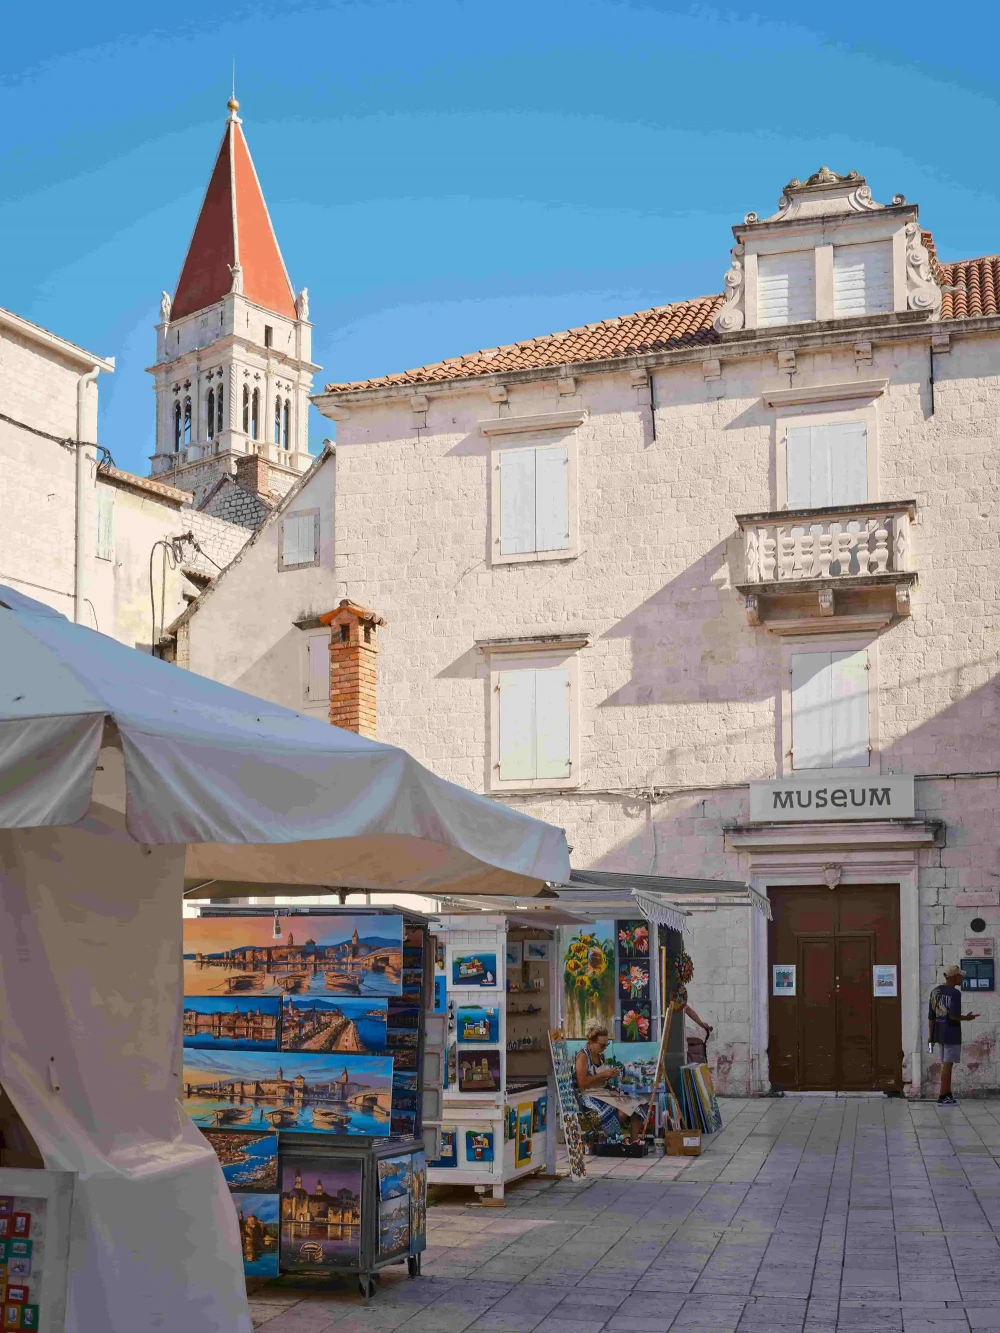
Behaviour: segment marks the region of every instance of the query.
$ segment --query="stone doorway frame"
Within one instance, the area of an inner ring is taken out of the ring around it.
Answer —
[[[900,987],[904,1085],[908,1096],[919,1097],[924,1065],[921,983],[919,853],[942,843],[942,826],[935,822],[908,820],[904,821],[838,821],[748,825],[725,831],[727,849],[741,853],[749,885],[766,897],[770,886],[802,887],[826,883],[834,893],[838,884],[882,884],[898,886],[900,901]],[[767,1052],[769,987],[766,919],[759,913],[751,913],[749,941],[750,993],[750,1048],[751,1086],[759,1095],[769,1091],[770,1081]]]

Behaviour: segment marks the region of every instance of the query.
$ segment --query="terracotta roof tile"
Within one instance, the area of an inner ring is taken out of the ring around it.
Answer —
[[[362,381],[327,384],[326,391],[332,393],[461,380],[511,371],[536,369],[610,359],[639,353],[715,344],[721,341],[711,324],[724,299],[721,294],[679,302],[500,347],[489,348],[406,371]],[[1000,254],[942,264],[938,259],[932,234],[921,232],[935,278],[944,289],[941,320],[1000,314]]]

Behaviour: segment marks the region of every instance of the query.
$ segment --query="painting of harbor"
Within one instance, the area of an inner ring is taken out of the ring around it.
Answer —
[[[285,996],[282,1011],[281,1049],[290,1051],[331,1052],[350,1054],[369,1054],[386,1050],[387,1000],[356,997],[327,998],[323,996]]]
[[[403,1156],[380,1159],[377,1164],[379,1191],[379,1198],[383,1201],[402,1196],[409,1196],[411,1185],[411,1165],[412,1153]]]
[[[401,916],[270,916],[194,917],[184,921],[184,995],[189,996],[271,996],[309,994],[369,997],[401,995],[402,991],[403,924]]]
[[[385,1257],[409,1250],[410,1242],[410,1200],[408,1194],[401,1197],[393,1197],[379,1204],[379,1257]]]
[[[282,1170],[281,1220],[281,1267],[304,1272],[357,1265],[360,1255],[362,1164],[360,1159],[339,1159],[335,1161],[313,1159],[284,1163]]]
[[[275,1194],[245,1193],[232,1195],[237,1212],[244,1263],[244,1273],[251,1276],[278,1277],[279,1235],[279,1196]]]
[[[281,1002],[277,997],[252,998],[195,996],[185,998],[183,1008],[183,1043],[186,1047],[205,1048],[220,1050],[239,1049],[277,1050]]]
[[[261,1192],[278,1191],[278,1138],[273,1131],[210,1130],[204,1129],[203,1134],[218,1157],[225,1179],[231,1190],[251,1190]]]
[[[199,1128],[271,1129],[388,1136],[390,1124],[392,1084],[392,1058],[383,1056],[323,1055],[296,1053],[219,1052],[188,1048],[184,1053],[183,1092],[185,1109]]]

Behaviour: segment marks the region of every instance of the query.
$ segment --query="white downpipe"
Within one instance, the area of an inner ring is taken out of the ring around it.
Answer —
[[[95,383],[101,368],[96,366],[79,377],[77,393],[77,428],[75,484],[75,528],[74,621],[82,624],[86,597],[86,548],[89,480],[87,463],[92,460],[87,451],[96,443],[97,429],[97,413],[88,414],[88,387]],[[86,437],[92,429],[94,439],[88,441]]]

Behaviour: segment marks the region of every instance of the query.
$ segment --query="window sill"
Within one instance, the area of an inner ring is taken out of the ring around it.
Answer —
[[[539,563],[560,562],[576,559],[580,553],[578,547],[574,546],[563,549],[510,554],[495,554],[491,559],[491,566],[527,563],[535,564]]]

